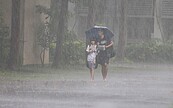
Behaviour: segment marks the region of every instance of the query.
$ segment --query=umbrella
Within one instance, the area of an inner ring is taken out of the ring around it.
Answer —
[[[106,38],[110,39],[115,35],[111,32],[113,31],[110,31],[107,27],[103,26],[94,26],[94,27],[90,29],[85,32],[86,34],[86,38],[90,40],[93,39],[97,39],[95,40],[99,39],[98,31],[102,30],[103,31]]]

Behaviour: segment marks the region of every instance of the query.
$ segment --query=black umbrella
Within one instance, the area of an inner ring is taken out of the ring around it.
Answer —
[[[107,27],[103,26],[94,26],[94,27],[90,29],[85,32],[86,34],[86,38],[90,40],[93,39],[97,39],[95,40],[99,39],[98,31],[99,33],[99,31],[103,31],[106,38],[110,39],[115,35],[111,32],[113,31],[110,31]]]

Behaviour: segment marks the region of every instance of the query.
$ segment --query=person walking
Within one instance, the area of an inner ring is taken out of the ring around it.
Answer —
[[[97,49],[96,41],[93,39],[89,41],[91,42],[90,43],[87,47],[86,51],[88,54],[87,53],[87,58],[88,68],[90,69],[90,73],[91,81],[95,80],[94,79],[94,70],[96,65],[96,61]]]
[[[112,45],[113,47],[113,40],[112,42],[111,38],[106,38],[105,34],[104,36],[104,31],[103,30],[99,30],[98,33],[99,37],[98,44],[98,50],[99,50],[98,54],[98,58],[97,63],[101,65],[102,68],[101,69],[102,74],[104,82],[105,81],[106,81],[108,70],[109,59],[110,57],[108,55],[108,51],[107,51]]]

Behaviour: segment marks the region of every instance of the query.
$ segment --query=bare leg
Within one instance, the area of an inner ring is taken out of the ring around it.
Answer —
[[[94,79],[94,69],[92,69],[94,68],[90,69],[90,75],[92,82]]]
[[[102,72],[103,80],[106,80],[108,70],[107,65],[107,64],[103,65],[102,66]]]

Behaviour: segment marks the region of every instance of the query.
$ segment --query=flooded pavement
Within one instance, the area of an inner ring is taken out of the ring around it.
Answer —
[[[65,75],[54,74],[50,77],[44,79],[32,80],[2,80],[2,76],[0,82],[0,108],[173,108],[173,74],[172,69],[142,69],[114,69],[112,66],[109,71],[109,76],[106,82],[101,80],[101,74],[98,69],[96,72],[96,80],[92,82],[88,80],[89,74],[88,70],[81,71],[81,70],[73,74],[74,76],[70,75],[70,78],[71,79],[67,79],[69,76],[65,74]],[[44,73],[45,76],[49,74]]]

